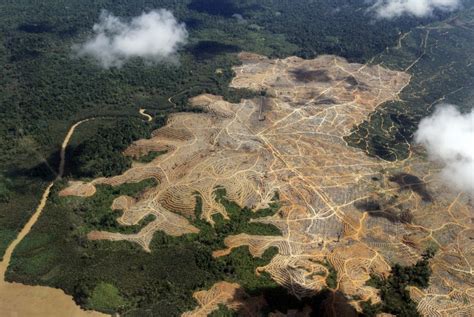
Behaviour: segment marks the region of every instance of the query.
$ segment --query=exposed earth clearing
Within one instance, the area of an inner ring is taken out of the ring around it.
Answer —
[[[71,196],[84,197],[88,197],[93,196],[96,192],[96,188],[92,184],[86,183],[79,181],[72,181],[68,183],[69,187],[67,189],[60,192],[58,196]]]
[[[225,208],[216,201],[215,188],[225,188],[228,200],[253,209],[266,208],[278,192],[282,209],[276,215],[253,221],[272,224],[281,230],[283,236],[254,236],[242,234],[225,238],[226,249],[214,252],[215,257],[227,254],[234,248],[247,245],[253,256],[261,256],[269,247],[277,247],[279,251],[269,264],[257,270],[269,273],[273,279],[299,297],[309,296],[327,287],[328,264],[337,271],[336,291],[346,294],[353,306],[359,309],[362,300],[380,301],[377,290],[365,284],[371,273],[387,275],[393,263],[408,265],[415,263],[428,246],[436,245],[440,248],[432,262],[433,272],[428,290],[410,290],[424,316],[448,316],[454,313],[469,315],[473,308],[474,292],[472,239],[474,234],[472,202],[466,194],[451,192],[436,175],[439,167],[425,161],[416,153],[406,161],[392,163],[368,157],[363,151],[348,146],[343,138],[350,133],[353,126],[362,123],[381,103],[397,99],[400,92],[411,80],[408,74],[373,65],[350,64],[345,59],[333,56],[321,56],[310,61],[294,57],[275,61],[249,52],[240,55],[243,64],[235,68],[236,76],[231,85],[236,88],[248,88],[262,92],[262,97],[230,104],[218,96],[202,95],[190,100],[195,107],[203,109],[205,113],[181,113],[171,116],[166,126],[154,132],[152,139],[136,141],[126,152],[145,155],[150,151],[168,151],[149,163],[134,167],[120,176],[95,180],[89,185],[102,184],[119,185],[155,177],[160,184],[136,202],[120,196],[113,204],[125,210],[119,222],[132,226],[151,213],[158,218],[138,233],[130,235],[93,231],[88,237],[94,239],[127,240],[140,244],[147,252],[153,235],[158,229],[174,236],[197,231],[185,217],[193,217],[197,194],[202,198],[202,218],[213,224],[213,215],[220,214],[227,219]],[[338,306],[334,304],[333,312],[338,313]]]
[[[251,297],[247,295],[237,283],[219,282],[212,286],[211,290],[205,291],[200,291],[195,293],[194,296],[199,306],[194,310],[183,314],[182,317],[205,317],[214,311],[218,309],[219,305],[224,305],[231,309],[240,311],[245,316],[258,316],[258,313],[265,304],[265,300],[261,297]]]

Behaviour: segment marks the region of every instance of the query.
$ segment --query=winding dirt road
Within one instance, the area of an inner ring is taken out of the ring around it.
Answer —
[[[150,122],[153,120],[152,116],[148,114],[144,111],[146,111],[146,109],[141,108],[143,109],[139,109],[139,113],[143,116],[146,117],[147,121]]]
[[[6,251],[2,262],[0,262],[0,311],[3,316],[21,317],[26,316],[69,316],[73,317],[86,316],[107,316],[100,313],[89,311],[85,311],[75,304],[71,296],[66,295],[62,290],[48,287],[36,286],[30,286],[18,283],[9,283],[5,281],[5,273],[11,260],[11,257],[15,249],[29,232],[40,216],[47,202],[51,189],[56,181],[62,177],[64,173],[66,154],[66,149],[75,130],[78,126],[93,119],[87,119],[75,123],[69,130],[65,137],[61,147],[60,158],[60,162],[56,179],[47,186],[42,196],[39,204],[29,220],[22,229],[15,240],[10,244]]]

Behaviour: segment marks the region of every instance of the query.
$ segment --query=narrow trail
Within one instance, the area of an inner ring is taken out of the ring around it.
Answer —
[[[77,127],[83,123],[94,119],[95,118],[82,120],[76,123],[71,127],[65,137],[61,147],[60,156],[60,162],[56,178],[47,186],[36,209],[31,217],[22,229],[16,238],[8,247],[6,251],[2,262],[0,262],[0,312],[5,316],[74,316],[107,316],[100,313],[89,311],[85,311],[75,304],[71,296],[66,295],[62,290],[48,287],[38,286],[31,286],[18,283],[10,283],[5,281],[5,274],[10,263],[13,252],[19,244],[30,231],[39,218],[46,204],[53,186],[56,181],[62,178],[64,172],[66,156],[66,150],[72,136]]]
[[[148,114],[145,111],[147,110],[142,108],[138,110],[140,111],[139,112],[142,116],[146,117],[147,121],[150,122],[153,120],[152,116]]]

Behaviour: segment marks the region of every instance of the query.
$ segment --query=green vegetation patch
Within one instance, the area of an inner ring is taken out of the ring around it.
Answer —
[[[47,184],[46,182],[35,180],[25,177],[17,177],[10,180],[8,180],[7,188],[8,187],[7,199],[0,203],[0,259],[3,258],[3,254],[10,243],[17,235],[22,226],[26,223],[36,207]]]
[[[438,12],[434,15],[427,18],[405,16],[395,19],[385,19],[375,20],[373,12],[368,12],[371,2],[339,0],[300,1],[282,0],[278,1],[270,0],[192,0],[188,6],[192,11],[207,15],[218,21],[224,18],[233,19],[236,23],[224,25],[223,28],[231,28],[244,31],[252,30],[258,38],[251,38],[253,43],[263,42],[266,46],[275,44],[274,48],[279,48],[278,42],[273,39],[265,38],[265,34],[279,34],[298,49],[293,53],[307,59],[322,54],[333,54],[345,57],[353,61],[365,62],[388,47],[395,45],[400,32],[405,32],[417,26],[444,18],[448,15]],[[274,50],[274,54],[287,55],[285,51],[281,49]]]
[[[7,279],[30,284],[48,285],[62,289],[84,307],[109,313],[118,312],[125,316],[179,316],[182,312],[193,309],[197,305],[192,296],[195,291],[209,288],[218,281],[238,282],[248,293],[257,294],[263,289],[276,288],[276,284],[266,273],[256,277],[255,271],[257,267],[266,265],[277,252],[276,248],[269,248],[261,258],[254,258],[244,246],[235,249],[229,256],[212,258],[212,252],[223,247],[223,240],[226,236],[247,231],[255,234],[280,233],[272,225],[244,224],[251,219],[271,215],[279,209],[276,201],[270,209],[255,212],[239,206],[225,199],[225,191],[218,191],[218,198],[224,205],[232,220],[219,220],[214,227],[199,219],[200,203],[196,208],[196,220],[189,220],[202,231],[197,234],[190,234],[180,237],[172,237],[158,231],[150,244],[151,253],[146,253],[136,244],[123,241],[89,241],[85,235],[92,229],[109,230],[113,228],[103,221],[105,215],[110,214],[110,204],[117,195],[139,195],[148,188],[157,184],[149,180],[136,184],[126,184],[115,188],[108,186],[99,186],[97,194],[89,198],[58,197],[57,192],[60,188],[55,189],[44,213],[30,233],[17,248],[10,266]],[[105,306],[107,296],[113,298],[111,306]],[[113,285],[115,290],[103,285]],[[119,230],[126,230],[120,225]]]
[[[228,308],[225,305],[219,304],[218,309],[210,314],[209,317],[234,317],[238,316],[237,312],[234,311]]]
[[[92,230],[102,230],[114,232],[129,233],[127,234],[136,233],[149,223],[155,219],[155,215],[150,215],[141,220],[137,225],[129,226],[123,226],[118,224],[117,220],[123,212],[118,210],[114,211],[110,208],[114,199],[120,196],[129,196],[137,199],[145,190],[154,187],[158,184],[156,180],[151,178],[137,183],[127,183],[115,187],[108,185],[97,185],[95,195],[86,198],[72,197],[68,197],[62,198],[72,211],[77,215],[81,217],[84,224],[76,229],[80,232],[88,232]]]
[[[108,177],[120,174],[131,167],[132,159],[123,155],[123,151],[134,141],[149,137],[151,132],[151,126],[136,118],[131,118],[127,119],[120,119],[116,124],[111,127],[106,127],[98,131],[97,134],[87,139],[75,148],[72,152],[72,160],[70,169],[75,177]]]
[[[371,279],[366,284],[380,290],[380,295],[382,303],[374,305],[369,302],[364,302],[362,306],[365,316],[375,316],[379,313],[383,312],[392,314],[401,317],[416,317],[421,316],[417,310],[417,305],[411,298],[407,289],[408,286],[415,286],[423,289],[429,287],[429,279],[432,272],[428,262],[435,254],[435,249],[429,248],[424,254],[421,260],[414,265],[404,267],[396,263],[392,268],[390,276],[386,278],[382,278],[376,275],[371,275]]]
[[[13,184],[11,180],[1,175],[0,176],[0,203],[8,203],[10,200],[12,196],[12,190]]]
[[[119,293],[118,289],[114,285],[102,282],[100,282],[94,289],[87,303],[87,307],[92,308],[98,309],[105,312],[109,311],[112,313],[118,310],[126,305],[126,302]]]
[[[15,238],[17,234],[16,230],[6,229],[1,229],[0,232],[0,252],[3,256],[4,251],[7,249],[10,242],[11,241]],[[2,260],[1,256],[0,259],[1,260]]]
[[[336,289],[338,284],[338,275],[336,270],[332,264],[326,259],[324,262],[324,264],[328,270],[329,273],[328,274],[326,278],[326,282],[327,286],[331,289]]]

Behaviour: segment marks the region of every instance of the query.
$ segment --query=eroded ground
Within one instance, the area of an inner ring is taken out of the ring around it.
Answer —
[[[269,247],[277,247],[279,251],[267,266],[257,269],[269,273],[273,279],[298,296],[309,295],[326,287],[327,261],[336,269],[338,278],[335,290],[347,295],[355,308],[364,300],[378,301],[377,290],[365,285],[370,273],[388,274],[392,263],[414,264],[427,247],[434,244],[440,248],[432,262],[433,274],[428,290],[411,289],[412,298],[418,302],[420,311],[427,316],[469,315],[473,308],[474,284],[472,264],[474,260],[472,215],[473,207],[469,197],[461,193],[453,193],[437,177],[437,167],[424,161],[415,153],[407,161],[391,163],[368,157],[363,151],[348,146],[343,138],[350,133],[352,127],[362,122],[382,103],[397,99],[399,93],[410,81],[409,74],[389,70],[381,67],[347,63],[344,59],[332,56],[322,56],[310,61],[293,57],[282,60],[271,60],[254,54],[242,53],[243,66],[237,67],[233,87],[265,91],[262,97],[233,104],[211,95],[202,95],[191,100],[194,106],[204,109],[205,113],[184,113],[173,115],[165,127],[155,131],[151,139],[138,141],[127,150],[126,154],[136,156],[145,155],[151,151],[168,151],[150,163],[137,165],[122,175],[108,179],[98,179],[89,184],[76,183],[61,194],[93,195],[95,184],[118,185],[154,177],[159,181],[159,186],[146,192],[139,201],[123,196],[116,199],[113,208],[125,210],[119,221],[124,225],[134,225],[149,214],[154,214],[157,218],[137,234],[132,235],[104,232],[90,232],[89,239],[127,240],[138,243],[147,251],[153,235],[158,229],[175,236],[198,231],[186,218],[194,215],[197,194],[202,198],[202,218],[212,223],[214,214],[220,213],[226,218],[226,210],[215,199],[215,187],[225,187],[228,199],[253,209],[266,208],[277,192],[282,206],[276,215],[255,221],[277,225],[283,236],[251,236],[244,234],[226,237],[227,249],[215,251],[214,256],[226,255],[234,247],[248,245],[253,256],[260,256]],[[217,305],[208,305],[205,293],[196,293],[201,305],[187,315],[195,316],[217,309]],[[232,300],[225,297],[219,303],[232,305]],[[238,286],[227,285],[235,292]],[[334,313],[338,309],[334,301]]]
[[[242,313],[246,316],[257,316],[258,312],[265,304],[265,300],[260,297],[250,297],[237,283],[219,282],[214,284],[211,289],[200,291],[195,293],[194,296],[199,305],[195,310],[183,314],[182,317],[205,317],[214,311],[218,309],[219,305],[224,305],[231,309],[240,311]]]

